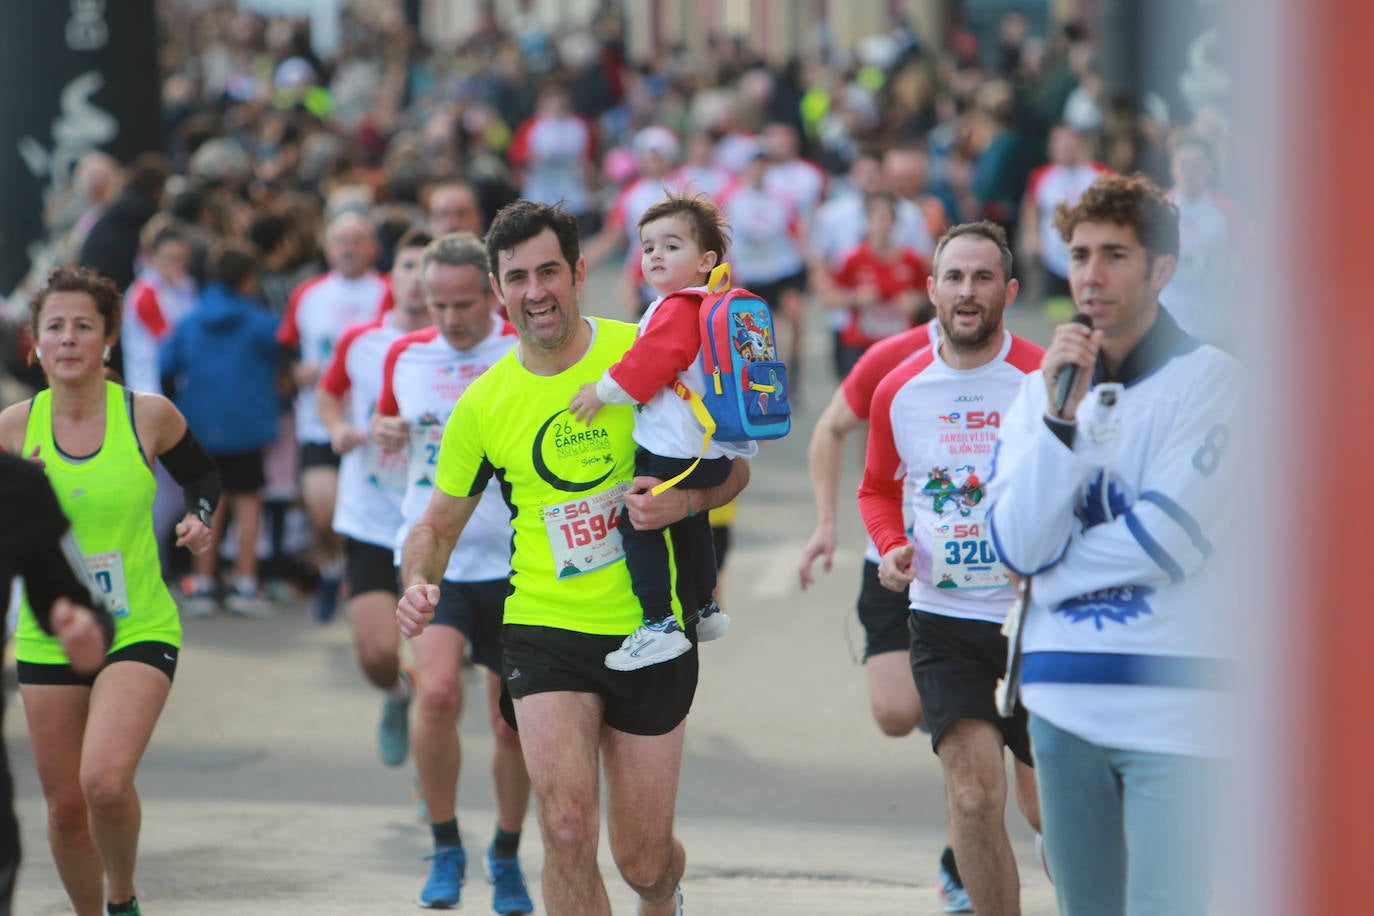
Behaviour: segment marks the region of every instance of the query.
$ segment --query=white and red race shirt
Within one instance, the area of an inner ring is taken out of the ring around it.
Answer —
[[[377,409],[383,416],[399,416],[408,422],[410,433],[405,491],[401,506],[402,520],[394,541],[398,564],[405,539],[432,496],[442,434],[455,404],[470,384],[516,346],[518,338],[511,324],[493,315],[491,333],[466,352],[452,347],[435,327],[412,333],[395,340],[386,355]],[[498,580],[510,576],[511,514],[501,494],[498,479],[493,475],[450,557],[443,579],[447,581],[470,582]]]
[[[804,222],[808,223],[823,199],[826,185],[826,174],[818,167],[807,160],[797,158],[782,162],[777,162],[769,166],[765,172],[763,184],[766,191],[788,200]]]
[[[195,284],[189,280],[175,286],[168,283],[159,272],[151,268],[144,268],[126,292],[121,335],[125,384],[134,391],[161,393],[159,347],[183,316],[194,307],[196,296]]]
[[[818,208],[812,221],[808,238],[812,256],[823,257],[827,265],[832,271],[840,267],[845,256],[862,241],[866,231],[866,216],[863,195],[855,191],[847,191],[829,199]],[[901,247],[914,249],[927,260],[933,255],[934,242],[921,209],[910,200],[899,198],[896,203],[896,223],[893,229],[893,240]]]
[[[872,398],[881,381],[900,364],[916,357],[926,348],[938,344],[940,330],[938,319],[933,318],[927,323],[884,340],[867,349],[840,385],[846,402],[854,416],[865,423],[869,420]],[[865,559],[877,564],[881,559],[871,537],[866,540]]]
[[[715,165],[736,176],[743,173],[759,150],[759,140],[755,135],[741,132],[734,132],[724,136],[716,143],[713,155]]]
[[[622,188],[613,201],[606,215],[607,228],[624,230],[628,239],[625,264],[626,272],[637,280],[642,279],[641,260],[642,251],[637,225],[640,218],[651,206],[666,197],[665,180],[654,180],[639,178]]]
[[[848,322],[840,330],[840,340],[848,347],[866,347],[910,329],[913,323],[909,315],[888,304],[904,292],[915,290],[924,293],[928,272],[924,259],[913,249],[899,249],[890,257],[880,255],[865,241],[850,251],[833,277],[836,287],[848,291],[859,291],[869,287],[875,288],[883,305],[875,307],[850,307]]]
[[[800,218],[791,200],[739,183],[725,197],[720,206],[732,230],[732,248],[728,258],[736,285],[744,286],[769,284],[797,274],[805,268],[798,240],[801,236]]]
[[[388,292],[388,285],[380,275],[371,270],[352,280],[332,271],[309,280],[297,287],[288,301],[287,310],[277,334],[279,344],[299,350],[300,362],[322,368],[327,364],[339,337],[347,327],[368,322],[378,316]],[[318,415],[313,386],[298,391],[295,407],[296,437],[300,443],[329,444],[329,435]]]
[[[1099,175],[1111,171],[1108,167],[1096,161],[1086,161],[1073,166],[1049,163],[1033,171],[1028,181],[1027,192],[1037,208],[1038,216],[1039,255],[1045,267],[1061,279],[1067,279],[1070,264],[1069,247],[1053,224],[1055,208],[1061,203],[1073,205]]]
[[[1039,371],[1043,349],[1006,331],[999,356],[974,370],[954,370],[941,359],[938,345],[897,366],[879,385],[872,400],[865,471],[859,494],[860,511],[881,556],[909,542],[903,515],[904,492],[909,489],[915,578],[910,590],[911,608],[948,616],[1002,623],[1014,597],[1010,574],[996,555],[987,521],[985,498],[1001,419],[1016,398],[1025,375]]]
[[[370,436],[366,442],[341,457],[333,527],[338,534],[377,546],[391,547],[401,522],[401,501],[404,490],[405,464],[403,455],[387,455]],[[402,335],[387,315],[346,329],[340,337],[319,383],[321,389],[339,398],[349,395],[348,423],[366,433],[382,387],[382,370],[385,357],[392,342]]]
[[[572,114],[558,117],[539,115],[528,120],[516,131],[508,151],[510,162],[524,170],[521,196],[528,200],[550,204],[562,203],[568,211],[577,214],[589,212],[595,205],[587,179],[595,154],[595,137],[591,126],[585,118]]]

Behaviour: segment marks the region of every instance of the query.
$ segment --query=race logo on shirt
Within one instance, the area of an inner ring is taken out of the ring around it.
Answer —
[[[985,495],[985,489],[972,464],[954,468],[953,474],[947,467],[933,467],[921,492],[931,497],[933,511],[940,516],[956,510],[960,516],[968,516],[974,507],[981,503]]]
[[[565,409],[550,416],[540,428],[535,438],[532,454],[535,471],[544,482],[561,491],[577,493],[593,490],[610,479],[615,470],[614,448],[609,433],[600,425],[585,426],[573,422],[571,414]]]

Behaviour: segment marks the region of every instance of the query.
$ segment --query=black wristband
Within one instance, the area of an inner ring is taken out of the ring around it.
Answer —
[[[213,460],[205,451],[188,426],[185,434],[177,444],[158,457],[176,482],[183,487],[187,514],[196,516],[209,528],[220,495],[221,479]]]

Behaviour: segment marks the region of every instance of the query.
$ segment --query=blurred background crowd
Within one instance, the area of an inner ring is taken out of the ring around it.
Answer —
[[[520,196],[564,204],[580,219],[589,264],[624,262],[618,302],[587,302],[590,312],[629,318],[646,299],[639,283],[635,218],[669,187],[704,193],[721,203],[734,227],[736,282],[770,291],[793,362],[801,362],[803,334],[834,338],[835,365],[793,366],[799,390],[825,390],[867,344],[924,318],[922,270],[890,271],[903,256],[928,265],[935,239],[953,223],[987,218],[1003,225],[1017,244],[1023,307],[1067,311],[1067,255],[1047,223],[1055,203],[1075,197],[1100,170],[1141,171],[1172,192],[1185,216],[1181,277],[1164,301],[1194,334],[1223,343],[1225,322],[1210,303],[1235,268],[1233,215],[1225,190],[1230,145],[1224,93],[1207,61],[1206,29],[1175,50],[1179,66],[1158,89],[1123,85],[1105,21],[1119,4],[1105,0],[897,2],[590,2],[363,0],[317,3],[160,0],[156,18],[162,132],[160,146],[122,161],[94,148],[77,155],[46,183],[42,237],[29,245],[27,270],[5,300],[1,404],[43,383],[29,359],[27,299],[53,265],[73,261],[96,268],[128,291],[123,346],[113,365],[133,387],[160,388],[159,347],[211,284],[211,252],[226,239],[247,241],[257,260],[252,295],[280,318],[299,284],[338,267],[325,248],[325,227],[341,213],[362,213],[376,231],[376,258],[365,268],[385,277],[396,241],[411,227],[480,232],[497,209]],[[268,458],[267,500],[281,509],[264,535],[267,576],[308,577],[293,566],[294,443]],[[866,321],[867,308],[897,304],[897,322]],[[282,359],[281,410],[291,410],[291,382]]]

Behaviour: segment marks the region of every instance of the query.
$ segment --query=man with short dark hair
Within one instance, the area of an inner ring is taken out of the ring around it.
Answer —
[[[1007,647],[1001,628],[1014,597],[1013,579],[992,548],[986,520],[985,483],[991,475],[996,431],[1024,376],[1039,365],[1043,350],[1003,328],[1003,314],[1018,292],[1003,231],[993,223],[954,226],[938,244],[927,288],[940,324],[939,341],[898,366],[879,383],[872,397],[865,471],[859,494],[860,511],[881,558],[877,580],[890,591],[909,591],[910,663],[920,702],[945,778],[951,845],[974,911],[989,916],[1019,913],[1019,880],[1005,821],[1006,781],[1003,747],[1016,757],[1017,801],[1030,824],[1038,830],[1038,811],[1030,777],[1031,757],[1023,710],[1009,720],[999,717],[992,698]],[[905,493],[910,493],[911,535],[904,520]]]
[[[600,778],[604,772],[611,849],[621,875],[638,895],[643,916],[680,914],[685,851],[672,830],[685,727],[697,680],[697,652],[629,673],[609,670],[603,658],[640,624],[640,608],[632,590],[617,527],[625,511],[638,529],[661,528],[683,516],[722,505],[740,491],[748,477],[747,463],[736,461],[730,480],[710,490],[669,490],[655,498],[646,491],[660,481],[634,477],[633,414],[629,407],[607,406],[587,426],[574,422],[566,408],[581,385],[594,382],[627,351],[635,336],[635,325],[582,316],[579,301],[585,275],[576,220],[562,209],[521,201],[502,209],[487,235],[491,285],[520,337],[516,347],[467,388],[444,431],[432,499],[403,546],[403,594],[396,613],[403,632],[414,638],[432,620],[447,559],[493,477],[499,480],[512,517],[511,591],[505,602],[502,712],[517,729],[536,797],[545,848],[543,892],[550,914],[609,915],[611,905],[597,866]]]

